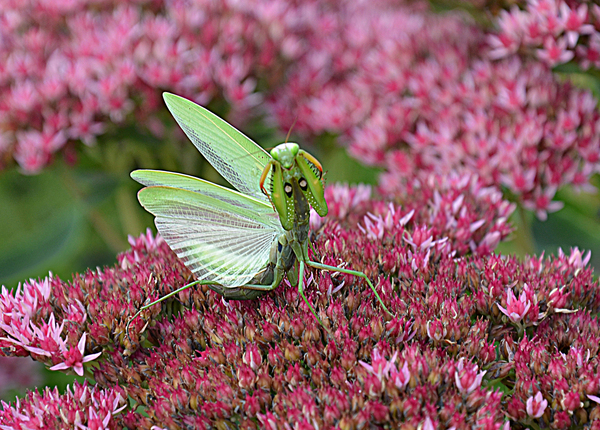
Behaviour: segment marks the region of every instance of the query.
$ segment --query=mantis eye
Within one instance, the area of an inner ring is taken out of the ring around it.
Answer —
[[[305,178],[301,178],[298,183],[302,191],[306,191],[308,186],[307,182]]]
[[[284,191],[288,197],[291,197],[292,195],[292,188],[291,184],[287,183],[284,186]]]

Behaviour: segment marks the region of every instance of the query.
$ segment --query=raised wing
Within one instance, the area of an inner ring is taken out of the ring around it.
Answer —
[[[151,186],[140,190],[138,197],[141,204],[150,212],[156,216],[155,222],[159,231],[170,247],[195,275],[197,279],[216,282],[226,287],[237,287],[247,284],[253,277],[268,265],[271,246],[278,236],[284,232],[276,216],[263,216],[264,204],[246,196],[240,196],[248,200],[239,204],[233,204],[226,201],[240,198],[238,193],[229,191],[232,195],[225,199],[202,194],[191,190],[164,186]],[[255,201],[255,210],[248,209],[251,205]]]
[[[163,93],[163,97],[170,112],[191,141],[202,154],[221,175],[238,190],[259,200],[268,202],[267,198],[261,191],[259,185],[261,175],[271,156],[263,149],[242,133],[222,119],[206,109],[182,97],[169,93]]]

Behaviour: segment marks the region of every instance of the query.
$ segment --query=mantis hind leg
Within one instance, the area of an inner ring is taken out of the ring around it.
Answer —
[[[129,321],[126,326],[126,333],[129,338],[129,328],[131,323],[145,310],[171,297],[196,285],[206,285],[214,291],[222,295],[227,299],[238,300],[252,300],[274,289],[280,284],[282,275],[278,276],[276,275],[271,283],[266,285],[252,284],[248,284],[240,287],[230,288],[225,287],[216,282],[197,280],[177,289],[154,301],[141,307]]]
[[[360,271],[351,270],[338,267],[334,266],[331,266],[316,262],[312,261],[308,261],[305,263],[309,266],[319,269],[330,271],[335,271],[352,275],[365,279],[371,289],[375,295],[382,307],[389,315],[394,316],[388,309],[383,302],[377,291],[366,274]]]

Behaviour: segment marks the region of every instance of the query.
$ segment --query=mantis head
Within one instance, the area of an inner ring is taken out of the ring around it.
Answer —
[[[293,167],[296,157],[299,152],[299,145],[295,143],[287,142],[289,143],[284,143],[277,146],[270,151],[270,153],[274,160],[279,162],[282,167],[289,170]]]
[[[322,216],[326,215],[328,211],[324,195],[322,176],[322,167],[317,159],[305,151],[300,149],[297,143],[282,143],[270,151],[272,159],[265,168],[261,177],[260,186],[262,190],[270,199],[279,215],[283,228],[288,231],[294,228],[294,223],[307,223],[309,216],[309,204]],[[265,181],[269,171],[272,171],[271,183],[265,188]]]

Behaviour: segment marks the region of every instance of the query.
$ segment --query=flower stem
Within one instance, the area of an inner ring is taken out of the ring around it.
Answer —
[[[517,224],[517,230],[515,234],[515,243],[522,254],[533,254],[535,251],[535,241],[532,232],[531,222],[529,221],[530,215],[523,207],[521,204],[516,205],[518,209],[517,211],[518,215],[516,220]]]

